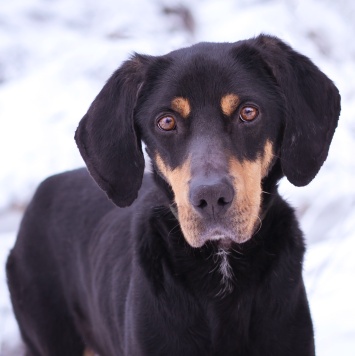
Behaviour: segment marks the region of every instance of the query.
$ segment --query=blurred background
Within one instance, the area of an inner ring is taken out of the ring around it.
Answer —
[[[14,242],[20,218],[38,183],[48,175],[83,165],[73,139],[74,132],[79,121],[111,73],[133,52],[157,55],[201,41],[232,42],[257,35],[262,32],[278,36],[309,57],[336,83],[342,96],[342,113],[326,164],[313,182],[305,188],[295,188],[284,179],[280,185],[280,192],[297,210],[308,246],[304,274],[315,327],[317,354],[323,356],[353,356],[355,352],[355,181],[355,1],[301,0],[214,0],[100,0],[0,0],[0,252],[0,356],[23,355],[20,338],[9,300],[4,271],[6,257]]]

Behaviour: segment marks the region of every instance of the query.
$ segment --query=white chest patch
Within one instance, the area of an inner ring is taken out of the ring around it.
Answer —
[[[233,288],[233,281],[234,276],[232,268],[229,262],[229,258],[228,257],[230,253],[228,250],[221,248],[220,247],[218,251],[215,255],[215,259],[214,257],[215,262],[217,265],[218,270],[221,275],[221,288],[219,292],[218,292],[216,296],[223,296],[232,292]]]

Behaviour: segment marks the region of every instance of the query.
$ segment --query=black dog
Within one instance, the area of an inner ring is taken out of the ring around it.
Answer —
[[[302,276],[304,241],[293,210],[277,193],[277,183],[284,175],[295,185],[304,186],[314,178],[326,158],[340,111],[340,96],[335,86],[312,62],[276,38],[261,36],[236,43],[203,43],[158,57],[135,55],[115,72],[101,91],[80,123],[76,135],[76,141],[92,177],[83,169],[50,177],[39,187],[24,217],[16,244],[8,259],[7,270],[13,306],[29,355],[81,355],[89,350],[102,356],[115,355],[171,355],[307,356],[315,354],[312,324]],[[145,175],[141,141],[145,143],[152,162],[153,174]],[[125,209],[116,207],[95,184],[94,180],[115,204]]]

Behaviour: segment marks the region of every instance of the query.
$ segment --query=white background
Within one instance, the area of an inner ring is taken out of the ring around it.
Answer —
[[[19,219],[37,184],[47,175],[83,165],[72,137],[76,126],[109,75],[132,53],[163,54],[171,50],[200,41],[235,41],[257,35],[262,32],[279,36],[299,51],[310,57],[337,85],[342,95],[342,113],[326,164],[313,182],[305,188],[294,188],[284,179],[281,184],[282,194],[296,207],[308,244],[304,273],[315,326],[317,354],[323,356],[355,356],[355,186],[354,182],[355,162],[355,2],[351,0],[327,1],[307,0],[263,1],[229,0],[133,1],[113,0],[0,0],[0,267],[0,355],[22,355],[18,331],[10,306],[3,267],[9,250],[14,242]]]

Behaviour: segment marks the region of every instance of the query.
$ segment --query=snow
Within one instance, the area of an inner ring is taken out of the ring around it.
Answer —
[[[0,264],[4,266],[7,254],[14,242],[20,214],[30,199],[37,184],[48,175],[83,165],[72,137],[76,126],[97,93],[112,72],[134,52],[156,55],[200,41],[234,41],[254,36],[262,32],[278,36],[309,57],[336,83],[342,95],[342,113],[327,161],[314,181],[305,188],[295,188],[284,179],[280,186],[281,192],[297,209],[302,228],[307,238],[308,248],[305,264],[305,279],[316,332],[317,355],[326,356],[334,355],[351,356],[355,350],[355,285],[354,281],[355,260],[352,256],[355,246],[355,186],[352,181],[355,170],[355,121],[353,117],[355,110],[355,40],[355,1],[309,0],[305,1],[247,0],[156,0],[152,1],[134,0],[129,2],[109,0],[12,0],[2,2],[0,10],[0,147],[2,166],[0,173]],[[4,269],[0,268],[0,355],[22,355],[19,333],[11,309],[6,286]],[[191,13],[182,11],[185,6]]]

